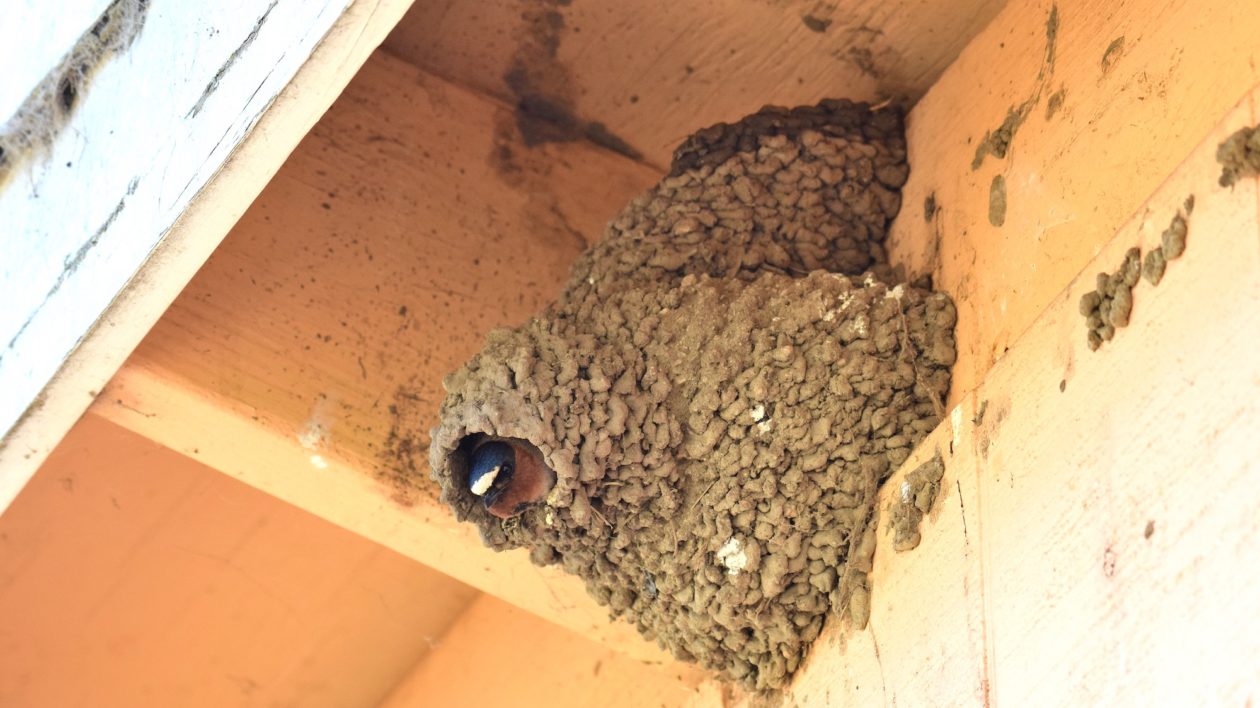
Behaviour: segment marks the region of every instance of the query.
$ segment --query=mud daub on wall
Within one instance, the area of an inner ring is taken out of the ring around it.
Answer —
[[[35,87],[15,114],[0,129],[0,188],[24,160],[32,159],[48,150],[66,124],[87,91],[94,73],[114,55],[129,48],[142,29],[150,0],[114,0],[88,31],[84,33],[56,67]]]
[[[1140,279],[1144,279],[1152,286],[1160,284],[1165,272],[1167,262],[1179,258],[1185,251],[1189,217],[1194,210],[1195,196],[1190,194],[1183,203],[1183,211],[1176,212],[1161,235],[1161,244],[1143,255],[1138,247],[1129,248],[1122,262],[1113,273],[1098,273],[1095,281],[1096,287],[1082,296],[1079,302],[1079,312],[1085,319],[1087,330],[1087,345],[1091,351],[1097,350],[1115,337],[1118,330],[1129,325],[1134,304],[1134,295]]]
[[[944,461],[939,451],[932,459],[917,467],[906,476],[898,491],[897,501],[892,504],[889,510],[889,527],[894,531],[894,551],[903,552],[917,547],[922,539],[918,528],[924,516],[930,512],[940,491],[940,483],[945,471]]]
[[[1240,179],[1260,175],[1260,126],[1241,128],[1231,135],[1218,146],[1216,157],[1222,168],[1219,184],[1227,187],[1232,186]]]
[[[526,146],[533,146],[550,142],[568,142],[585,139],[632,159],[641,159],[641,153],[624,140],[612,133],[600,122],[584,120],[578,116],[576,108],[578,88],[569,69],[557,57],[566,20],[564,10],[572,0],[542,0],[523,4],[522,23],[516,34],[516,49],[503,79],[515,100],[515,124]]]

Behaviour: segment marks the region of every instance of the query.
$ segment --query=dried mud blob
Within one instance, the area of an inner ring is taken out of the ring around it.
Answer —
[[[430,450],[431,473],[459,518],[476,523],[489,547],[528,549],[538,564],[558,564],[585,580],[590,593],[682,659],[698,662],[757,689],[781,688],[798,666],[829,612],[868,590],[848,582],[850,562],[872,525],[875,490],[938,421],[955,356],[953,303],[944,295],[894,281],[882,246],[908,172],[901,114],[843,101],[796,109],[767,108],[737,123],[700,130],[678,149],[669,176],[616,215],[599,242],[580,257],[559,300],[519,328],[490,332],[484,350],[444,381],[447,392]],[[542,462],[543,487],[503,491],[534,499],[504,520],[493,513],[484,495],[498,482],[481,476],[494,468],[476,455],[486,439],[509,439]]]
[[[1260,127],[1246,127],[1236,131],[1218,146],[1216,154],[1217,160],[1222,167],[1219,184],[1224,187],[1231,187],[1241,179],[1260,175]]]

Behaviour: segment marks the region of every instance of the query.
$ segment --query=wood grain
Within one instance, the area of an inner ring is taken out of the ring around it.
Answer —
[[[959,359],[955,368],[952,400],[958,401],[983,382],[988,369],[1090,260],[1235,103],[1258,82],[1260,5],[1214,0],[1187,2],[1068,0],[1020,0],[1010,3],[968,47],[910,114],[908,131],[911,177],[905,188],[903,213],[892,226],[890,257],[917,272],[933,272],[936,286],[953,295],[959,309]],[[989,155],[973,170],[978,145],[1016,109],[1027,104],[1027,114],[1004,160]],[[1002,227],[993,226],[989,218],[991,184],[997,175],[1004,176],[1006,209]],[[1053,10],[1057,19],[1052,61],[1047,59],[1047,28]],[[936,206],[934,219],[924,219],[928,199]]]
[[[821,3],[810,0],[748,0],[683,3],[654,0],[536,3],[519,0],[493,0],[475,3],[443,0],[415,4],[386,42],[385,48],[433,73],[516,104],[537,106],[542,114],[552,107],[580,123],[597,123],[663,171],[676,144],[696,129],[721,121],[734,121],[768,104],[797,105],[831,97],[876,100],[888,97],[917,100],[1004,4],[999,0],[964,0],[946,3],[914,1],[845,0]]]
[[[375,706],[430,653],[478,594],[472,589],[97,417],[89,416],[76,426],[0,520],[0,703],[9,708],[59,706]]]
[[[636,708],[642,706],[682,706],[689,700],[697,685],[698,671],[685,665],[648,666],[487,595],[482,595],[444,636],[442,642],[381,704],[381,708],[421,708],[427,706],[515,706],[521,708],[585,708],[590,706]]]
[[[510,110],[386,56],[377,56],[311,134],[102,395],[93,411],[489,593],[641,658],[665,662],[665,655],[624,622],[612,625],[575,577],[532,566],[524,553],[496,555],[481,545],[473,526],[459,523],[423,489],[427,481],[427,431],[435,424],[443,377],[476,351],[490,327],[520,322],[552,297],[570,262],[608,216],[656,177],[652,171],[623,158],[582,143],[526,149],[511,127]]]

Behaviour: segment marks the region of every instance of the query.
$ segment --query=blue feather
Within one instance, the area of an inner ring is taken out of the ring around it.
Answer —
[[[515,452],[509,444],[497,441],[484,443],[472,452],[468,483],[469,489],[477,496],[481,496],[488,507],[507,487],[511,480],[515,461]]]

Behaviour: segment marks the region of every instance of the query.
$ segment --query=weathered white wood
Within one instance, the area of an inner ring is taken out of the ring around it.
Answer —
[[[112,0],[59,0],[56,6],[56,21],[49,21],[49,3],[38,0],[12,0],[3,4],[4,22],[0,23],[0,66],[4,66],[4,77],[0,84],[0,121],[4,121],[15,112],[30,92],[61,59],[82,33],[89,29]]]
[[[143,29],[127,51],[104,63],[81,94],[70,120],[45,154],[20,164],[0,196],[0,382],[0,509],[5,506],[269,179],[279,165],[410,4],[405,0],[237,0],[223,3],[150,3]],[[40,24],[60,21],[46,5]]]

